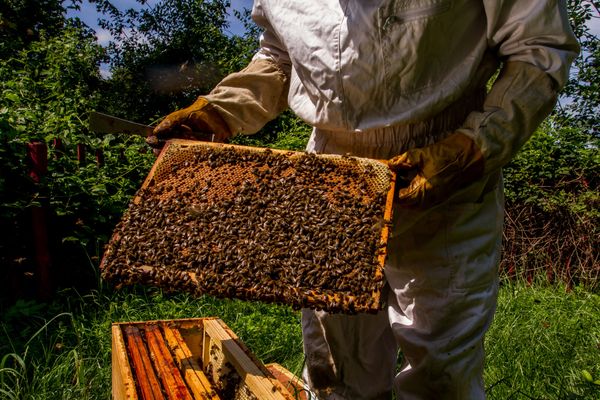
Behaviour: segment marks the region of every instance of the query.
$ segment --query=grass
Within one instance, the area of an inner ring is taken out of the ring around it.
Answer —
[[[489,399],[600,399],[600,296],[579,290],[567,293],[563,288],[539,285],[532,287],[521,285],[505,285],[500,292],[499,304],[495,319],[486,339],[487,352],[485,378],[488,387],[487,392]],[[592,383],[587,379],[585,370],[592,376]],[[595,385],[593,380],[599,380]]]
[[[196,299],[186,295],[168,295],[157,290],[147,289],[113,291],[106,289],[85,295],[81,295],[71,290],[61,292],[58,299],[47,305],[21,301],[3,314],[0,332],[0,398],[17,399],[110,399],[111,371],[111,342],[110,327],[112,322],[183,318],[207,316],[219,316],[230,326],[248,347],[265,363],[277,361],[292,371],[299,372],[302,364],[302,349],[300,327],[297,313],[286,307],[258,304],[229,300],[220,300],[208,297]]]
[[[220,316],[264,363],[278,362],[298,374],[302,365],[302,350],[299,314],[286,307],[204,297],[195,299],[185,295],[168,295],[152,289],[142,289],[114,291],[103,288],[83,296],[72,290],[62,291],[54,302],[47,304],[21,301],[4,311],[1,318],[0,337],[0,398],[13,399],[110,399],[110,326],[112,322],[209,316]],[[600,399],[600,383],[592,383],[600,378],[600,296],[582,291],[566,292],[561,288],[538,285],[532,287],[510,284],[501,289],[496,319],[488,335],[486,344],[488,353],[485,377],[489,399]]]

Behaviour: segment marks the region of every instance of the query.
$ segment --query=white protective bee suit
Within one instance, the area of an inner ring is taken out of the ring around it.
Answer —
[[[435,143],[455,130],[473,139],[485,157],[484,177],[449,195],[441,204],[425,209],[396,208],[385,270],[389,290],[386,309],[376,315],[335,315],[307,310],[301,312],[306,362],[304,378],[325,399],[389,399],[394,388],[398,399],[484,399],[483,373],[483,337],[492,320],[497,297],[497,267],[499,260],[503,215],[503,204],[500,168],[505,165],[555,105],[558,91],[567,81],[569,66],[579,49],[569,25],[563,0],[362,0],[255,0],[251,16],[264,30],[257,54],[247,68],[224,79],[205,99],[216,108],[232,133],[253,133],[288,106],[314,128],[307,150],[388,159],[411,149]],[[503,70],[488,94],[485,89],[486,83],[502,62]],[[398,349],[403,353],[397,373]]]

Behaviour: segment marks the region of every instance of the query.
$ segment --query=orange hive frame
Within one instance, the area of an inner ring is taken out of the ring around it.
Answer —
[[[375,270],[373,277],[377,281],[383,281],[383,272],[386,256],[386,246],[389,233],[394,193],[395,175],[389,171],[385,162],[367,159],[334,155],[320,155],[316,157],[325,157],[346,168],[357,168],[361,171],[369,170],[368,182],[372,192],[379,192],[385,195],[385,202],[384,211],[381,217],[383,221],[377,255],[378,266]],[[169,167],[170,163],[175,159],[183,157],[198,149],[215,152],[225,149],[234,149],[240,152],[269,152],[273,154],[291,158],[303,156],[307,153],[234,145],[183,140],[173,140],[168,142],[158,157],[142,186],[140,192],[165,179],[171,179],[172,172]],[[329,310],[329,304],[342,304],[342,312],[375,312],[381,308],[381,295],[380,290],[373,290],[368,299],[358,298],[352,295],[336,293],[328,293],[294,287],[289,287],[290,292],[295,295],[289,297],[300,299],[294,306],[307,306],[313,308]],[[111,271],[114,254],[119,241],[119,233],[116,229],[101,262],[102,272]],[[138,275],[151,273],[159,266],[153,265],[144,265],[136,267],[131,266],[131,275]],[[204,168],[195,178],[182,182],[177,181],[177,184],[190,186],[202,181],[204,174],[211,174],[210,168]],[[256,296],[251,288],[244,291],[244,298],[248,299],[265,300]],[[196,273],[185,271],[193,285],[198,283]],[[144,200],[138,193],[133,201],[131,207],[138,205]],[[235,182],[224,182],[225,185],[231,185],[220,191],[226,191],[235,186]],[[240,170],[237,175],[244,174]],[[225,180],[232,178],[226,176]]]

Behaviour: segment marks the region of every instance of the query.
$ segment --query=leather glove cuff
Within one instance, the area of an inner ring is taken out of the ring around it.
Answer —
[[[484,174],[489,174],[497,171],[510,161],[539,125],[550,113],[556,103],[558,95],[557,83],[545,72],[532,64],[516,61],[509,61],[504,65],[499,76],[486,97],[482,111],[472,112],[458,131],[473,139],[483,154],[486,162]]]
[[[216,141],[223,141],[232,135],[228,126],[214,106],[204,98],[200,97],[190,106],[172,113],[165,117],[153,132],[159,144],[165,140],[173,138],[178,138],[196,140],[210,140],[213,134]]]

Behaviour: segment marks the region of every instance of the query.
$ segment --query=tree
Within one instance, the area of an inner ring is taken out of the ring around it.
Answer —
[[[600,38],[590,31],[589,23],[594,19],[600,18],[600,0],[568,0],[568,8],[572,27],[581,45],[582,51],[575,61],[573,67],[573,74],[563,93],[570,102],[564,108],[556,110],[558,114],[566,123],[579,126],[596,137],[600,136]]]
[[[197,0],[163,0],[154,6],[140,10],[131,9],[121,12],[110,8],[111,19],[101,21],[101,26],[110,31],[113,37],[119,39],[110,44],[108,49],[111,59],[112,76],[109,82],[107,101],[104,106],[111,113],[146,122],[154,120],[194,100],[198,95],[208,92],[226,74],[242,67],[255,49],[256,38],[230,37],[224,33],[227,26],[227,8],[230,2],[222,0],[201,1]]]
[[[0,58],[6,58],[33,41],[39,38],[40,32],[43,30],[46,34],[51,36],[61,31],[64,27],[65,20],[64,15],[65,10],[62,5],[62,1],[54,0],[2,0],[0,3]]]

